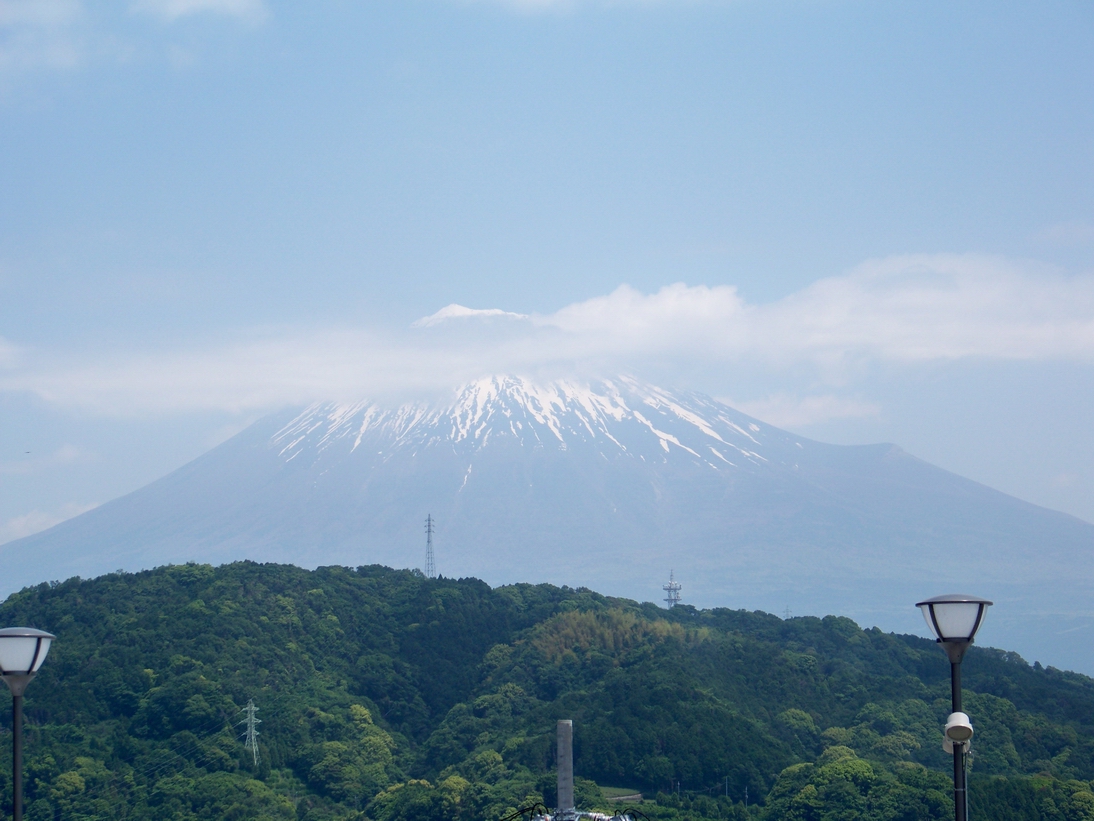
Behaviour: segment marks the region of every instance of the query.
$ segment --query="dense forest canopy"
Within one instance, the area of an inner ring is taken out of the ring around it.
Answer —
[[[659,608],[585,590],[523,584],[492,589],[477,579],[427,579],[419,573],[378,567],[305,569],[245,562],[218,567],[186,565],[42,585],[15,593],[1,607],[3,624],[40,627],[59,635],[43,669],[26,694],[27,819],[368,819],[386,821],[499,819],[520,806],[554,800],[554,727],[559,718],[574,719],[578,803],[611,812],[614,796],[642,792],[641,811],[652,819],[756,819],[760,821],[922,821],[952,817],[950,761],[941,748],[941,727],[949,707],[949,669],[944,654],[929,640],[865,629],[839,616],[790,618],[728,609]],[[1028,663],[1008,652],[974,647],[964,663],[965,705],[975,727],[971,816],[978,821],[1094,821],[1094,679]],[[251,699],[259,709],[259,763],[241,743],[243,710]],[[4,704],[0,794],[10,807],[10,704]]]

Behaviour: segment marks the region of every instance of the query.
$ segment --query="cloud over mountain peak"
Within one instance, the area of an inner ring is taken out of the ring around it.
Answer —
[[[733,286],[672,284],[648,294],[627,285],[547,314],[471,308],[453,303],[403,329],[362,328],[269,330],[227,343],[148,354],[93,354],[93,360],[52,361],[42,352],[0,349],[0,390],[28,391],[56,404],[88,406],[126,414],[148,410],[226,409],[236,412],[331,400],[350,401],[379,394],[447,389],[490,373],[608,374],[629,371],[664,382],[686,368],[693,383],[746,400],[725,378],[727,373],[763,372],[769,383],[781,373],[799,381],[804,372],[816,386],[845,386],[867,365],[894,367],[975,359],[1003,362],[1094,362],[1094,276],[1067,277],[1044,267],[1000,258],[963,255],[917,255],[869,261],[843,275],[827,278],[771,303],[749,303]]]
[[[528,315],[497,309],[473,309],[455,303],[451,303],[433,314],[422,318],[413,323],[411,327],[426,327],[435,326],[450,320],[455,320],[475,318],[481,319],[502,317],[513,319],[526,319]]]

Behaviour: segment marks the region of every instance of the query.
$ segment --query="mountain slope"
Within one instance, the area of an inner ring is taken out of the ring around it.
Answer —
[[[945,656],[930,640],[861,629],[846,617],[790,618],[727,609],[661,608],[587,591],[534,584],[492,589],[476,579],[435,579],[380,567],[303,569],[241,562],[215,568],[192,564],[29,588],[0,604],[0,623],[46,627],[59,636],[26,698],[27,821],[86,819],[373,821],[497,821],[536,800],[554,804],[554,731],[560,717],[574,720],[578,799],[589,809],[609,810],[596,784],[646,792],[680,791],[641,808],[656,821],[773,821],[807,816],[785,805],[811,783],[828,816],[876,821],[940,821],[954,816],[950,796],[952,764],[938,743],[949,705],[949,671]],[[974,821],[1077,821],[1089,818],[1094,761],[1094,679],[1031,666],[1002,651],[973,646],[965,662],[965,704],[977,731],[972,785]],[[242,711],[251,700],[259,711],[258,762],[240,739]],[[10,744],[0,745],[0,772],[10,772]],[[0,788],[0,812],[11,798],[7,784]]]
[[[315,566],[324,564],[422,566],[424,549],[421,524],[427,512],[438,520],[437,565],[443,575],[476,575],[493,584],[529,580],[596,587],[610,594],[656,599],[671,567],[683,583],[686,602],[806,613],[841,612],[888,629],[919,630],[912,604],[923,596],[965,587],[997,600],[983,639],[1059,665],[1093,672],[1089,602],[1094,589],[1094,525],[1036,507],[921,462],[891,445],[844,447],[818,443],[781,431],[700,395],[668,392],[627,378],[588,385],[564,382],[545,385],[510,377],[493,377],[468,385],[447,405],[316,405],[294,416],[270,417],[156,483],[33,537],[3,546],[10,587],[76,573],[85,576],[187,560],[221,562],[244,558]]]

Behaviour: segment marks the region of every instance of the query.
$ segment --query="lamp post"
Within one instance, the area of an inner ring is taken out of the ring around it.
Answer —
[[[22,781],[22,729],[23,725],[22,700],[26,687],[36,674],[47,655],[54,635],[34,628],[15,627],[0,629],[0,676],[8,686],[13,696],[13,821],[22,821],[23,808]]]
[[[962,711],[961,696],[961,662],[983,620],[987,607],[993,603],[985,599],[959,594],[952,594],[936,597],[917,603],[930,629],[947,654],[951,667],[951,713],[947,720],[944,732],[947,746],[952,747],[954,762],[954,783],[955,821],[967,821],[967,791],[965,761],[973,729],[968,716]]]

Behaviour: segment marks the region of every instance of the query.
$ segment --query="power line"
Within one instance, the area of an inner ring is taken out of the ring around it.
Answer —
[[[199,766],[213,761],[216,750],[203,750],[200,741],[214,737],[224,729],[223,720],[218,720],[219,728],[211,731],[212,723],[205,725],[200,734],[191,739],[183,739],[181,750],[199,753],[195,755],[182,755],[178,750],[169,748],[157,748],[147,753],[151,757],[164,754],[184,763]],[[128,767],[130,777],[145,779],[148,783],[141,785],[133,783],[134,794],[144,789],[146,799],[154,793],[163,789],[158,776],[166,769],[176,765],[176,761],[170,759],[162,760],[160,763],[144,768]],[[73,816],[84,821],[117,820],[116,810],[112,809],[103,812],[92,814],[80,813]],[[101,790],[84,794],[94,800],[103,797],[108,787],[104,786]],[[113,778],[122,777],[126,769],[108,770]]]

